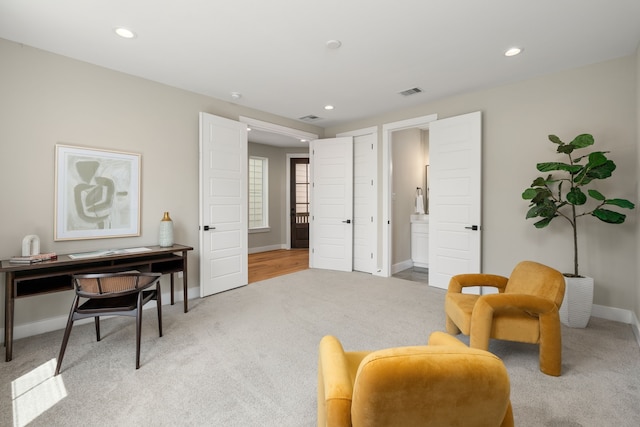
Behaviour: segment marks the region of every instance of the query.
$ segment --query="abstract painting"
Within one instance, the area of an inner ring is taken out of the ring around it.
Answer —
[[[140,154],[79,147],[57,144],[56,149],[55,180],[55,223],[54,240],[70,240],[140,236],[140,174],[141,158]]]

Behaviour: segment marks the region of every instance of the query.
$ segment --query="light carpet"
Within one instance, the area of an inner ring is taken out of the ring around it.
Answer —
[[[59,377],[50,378],[62,337],[61,330],[15,341],[13,362],[0,362],[0,426],[186,426],[315,426],[316,418],[317,345],[324,334],[337,335],[347,351],[424,344],[432,331],[444,330],[444,291],[406,280],[320,270],[306,270],[190,302],[190,312],[182,313],[182,305],[163,306],[164,337],[159,338],[154,307],[144,312],[140,370],[135,370],[135,322],[133,318],[111,318],[102,322],[103,341],[96,343],[93,324],[77,325],[73,330]],[[490,350],[502,358],[510,374],[515,422],[519,426],[640,426],[640,351],[630,326],[593,317],[586,329],[563,328],[563,376],[547,377],[538,370],[538,348],[534,345],[492,341]]]

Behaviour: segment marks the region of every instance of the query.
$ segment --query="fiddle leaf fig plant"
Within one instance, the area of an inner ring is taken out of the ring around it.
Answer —
[[[564,274],[570,277],[580,277],[578,268],[577,219],[584,216],[593,216],[604,222],[612,224],[620,224],[625,221],[626,215],[610,208],[634,209],[634,204],[628,200],[619,198],[608,198],[595,189],[589,189],[585,187],[594,180],[610,178],[616,167],[615,163],[606,157],[607,151],[594,151],[587,154],[576,156],[576,151],[594,145],[594,137],[589,134],[581,134],[569,143],[564,143],[555,135],[549,135],[549,140],[557,146],[557,152],[566,156],[567,162],[546,162],[537,164],[537,171],[551,173],[545,177],[538,177],[522,194],[522,198],[530,201],[526,219],[541,218],[533,225],[537,228],[545,228],[556,218],[562,218],[570,224],[573,232],[574,262],[574,274]]]

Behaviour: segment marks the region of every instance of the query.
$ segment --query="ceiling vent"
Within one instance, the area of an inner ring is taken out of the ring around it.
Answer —
[[[417,87],[415,87],[410,89],[409,89],[399,92],[399,94],[405,96],[409,96],[423,92],[423,90]]]
[[[306,121],[308,122],[320,120],[321,118],[315,115],[314,115],[310,114],[312,115],[307,115],[299,118],[299,120]]]

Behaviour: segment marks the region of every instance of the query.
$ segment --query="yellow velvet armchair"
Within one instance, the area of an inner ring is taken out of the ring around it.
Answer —
[[[514,269],[510,277],[487,274],[461,274],[451,278],[445,299],[446,329],[452,336],[461,333],[470,336],[470,347],[484,350],[488,350],[490,338],[528,343],[539,344],[539,358],[540,370],[546,374],[554,376],[561,376],[562,354],[561,329],[559,314],[559,308],[564,298],[565,284],[563,275],[553,268],[531,261],[522,261]],[[476,295],[462,293],[463,288],[471,286],[490,286],[499,289],[497,294]]]
[[[327,335],[320,341],[318,375],[318,427],[345,427],[350,426],[367,427],[476,426],[513,426],[513,415],[510,400],[510,382],[505,366],[498,357],[486,351],[471,349],[457,339],[443,332],[433,332],[427,346],[400,347],[374,351],[345,352],[337,338]]]

